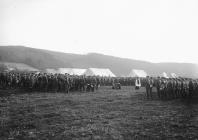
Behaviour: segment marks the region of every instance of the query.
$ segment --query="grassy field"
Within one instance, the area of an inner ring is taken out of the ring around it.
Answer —
[[[123,87],[122,90],[112,90],[111,87],[101,87],[99,90],[93,93],[72,93],[68,94],[60,93],[34,93],[12,94],[8,96],[0,97],[0,140],[9,139],[21,139],[19,140],[38,139],[94,139],[96,140],[103,139],[109,140],[114,139],[130,139],[128,140],[135,139],[185,139],[183,140],[192,139],[198,139],[198,104],[194,103],[188,106],[184,101],[179,100],[163,101],[158,100],[156,96],[153,100],[145,100],[145,92],[144,88],[136,92],[133,87]]]

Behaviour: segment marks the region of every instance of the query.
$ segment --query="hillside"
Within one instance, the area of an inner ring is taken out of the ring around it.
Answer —
[[[30,72],[35,71],[39,71],[39,70],[32,67],[26,64],[20,63],[16,63],[4,62],[0,62],[0,66],[1,68],[0,69],[5,70],[10,70],[25,71],[32,71]]]
[[[48,68],[70,67],[79,68],[87,68],[91,67],[106,68],[110,68],[112,72],[119,76],[120,75],[127,75],[130,71],[132,69],[143,69],[147,72],[152,75],[157,75],[163,72],[164,71],[168,73],[169,73],[173,72],[182,76],[193,77],[197,77],[198,73],[198,69],[197,65],[188,63],[152,63],[144,61],[130,59],[122,58],[95,53],[91,53],[86,55],[73,54],[69,53],[64,53],[45,50],[31,48],[20,46],[0,46],[0,61],[5,62],[12,62],[23,63],[42,70]]]

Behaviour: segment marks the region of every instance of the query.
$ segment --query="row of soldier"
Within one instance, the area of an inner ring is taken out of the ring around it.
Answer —
[[[88,88],[92,88],[92,92],[100,86],[111,86],[113,82],[117,83],[121,83],[122,86],[128,86],[134,84],[134,79],[132,78],[124,78],[120,77],[112,78],[108,77],[86,76],[76,76],[65,74],[57,74],[37,73],[27,73],[7,72],[0,72],[0,88],[3,89],[24,89],[30,91],[54,92],[61,92],[78,91],[85,91],[86,89],[91,90]]]
[[[91,90],[93,91],[100,86],[110,86],[115,83],[119,83],[122,86],[130,86],[135,85],[135,79],[127,77],[117,77],[115,78],[105,77],[89,76],[91,77],[83,76],[74,76],[66,74],[58,74],[36,73],[27,73],[7,72],[0,72],[0,89],[24,89],[30,91],[54,92],[64,92],[68,93],[70,91],[87,91]],[[196,80],[185,78],[164,78],[160,77],[156,78],[148,77],[145,79],[141,79],[141,85],[146,87],[146,94],[147,98],[152,98],[153,92],[152,90],[155,85],[158,97],[163,100],[167,99],[171,99],[183,97],[190,97],[194,94],[198,93],[198,81]]]
[[[0,87],[3,89],[23,89],[29,91],[33,91],[52,92],[64,92],[68,93],[70,91],[85,91],[86,85],[88,84],[96,86],[99,85],[99,81],[97,77],[91,77],[77,76],[73,76],[66,74],[56,74],[38,73],[40,74],[32,73],[22,73],[6,72],[2,72],[4,73],[0,73]]]
[[[146,94],[147,98],[153,98],[152,89],[155,86],[157,90],[157,95],[159,99],[164,100],[172,99],[183,98],[191,99],[193,95],[194,95],[198,94],[198,80],[187,78],[167,78],[159,77],[155,79],[152,79],[154,78],[148,76],[146,79]]]

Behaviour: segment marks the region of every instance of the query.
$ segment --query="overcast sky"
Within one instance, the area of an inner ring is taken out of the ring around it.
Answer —
[[[155,62],[185,62],[198,63],[198,0],[0,0],[0,45],[24,45],[29,47],[61,51],[71,53],[76,53],[85,54],[91,52],[101,53],[120,57],[144,60]]]

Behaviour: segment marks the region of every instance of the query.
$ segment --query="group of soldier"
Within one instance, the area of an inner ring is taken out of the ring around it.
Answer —
[[[194,95],[198,94],[198,80],[194,79],[186,78],[170,78],[158,77],[155,79],[151,77],[147,76],[146,81],[146,97],[152,99],[153,97],[152,90],[154,86],[156,87],[157,91],[157,95],[159,99],[164,100],[180,98],[184,98],[191,99],[193,95]]]
[[[92,92],[93,90],[93,84],[95,88],[98,84],[99,86],[99,79],[96,77],[73,76],[66,74],[57,74],[37,73],[23,73],[7,72],[3,72],[1,73],[0,74],[0,88],[3,89],[22,89],[27,91],[31,91],[50,92],[63,92],[67,93],[71,91],[85,91],[86,89],[86,85],[88,85],[88,87],[92,87]]]
[[[43,73],[33,73],[5,72],[0,72],[0,89],[20,89],[28,91],[52,92],[65,92],[67,93],[71,91],[92,91],[96,90],[100,86],[112,86],[113,83],[120,83],[124,86],[131,85],[133,84],[133,79],[131,78],[126,78],[116,77],[112,78],[108,77],[88,76],[81,76],[65,74],[61,74]]]
[[[74,91],[82,91],[80,92],[89,91],[93,91],[97,90],[99,86],[112,86],[113,89],[121,89],[121,86],[132,86],[137,84],[146,88],[146,97],[153,99],[153,87],[155,86],[157,90],[157,94],[158,98],[162,100],[171,99],[182,98],[180,97],[187,98],[191,98],[193,94],[198,94],[198,80],[186,78],[165,78],[161,77],[153,78],[148,76],[144,79],[138,79],[127,77],[109,77],[87,76],[81,76],[65,74],[38,73],[30,73],[8,72],[0,72],[0,89],[22,89],[26,91],[54,92],[63,92],[68,93]]]

